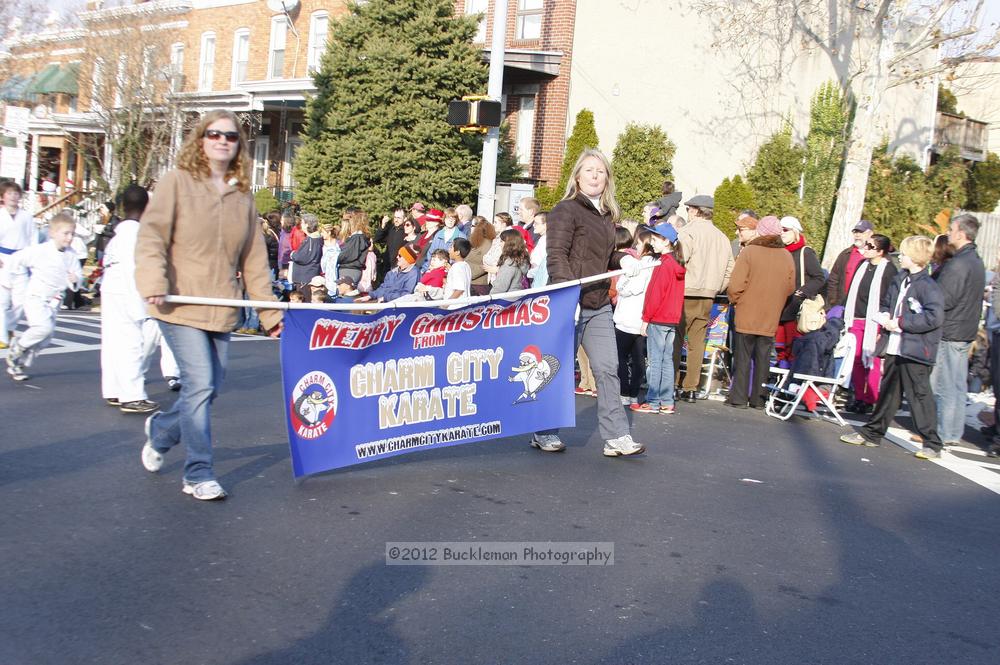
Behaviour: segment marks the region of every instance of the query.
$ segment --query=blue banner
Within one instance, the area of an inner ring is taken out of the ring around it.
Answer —
[[[579,297],[578,284],[508,301],[497,300],[455,309],[432,307],[386,309],[366,316],[344,311],[290,310],[285,313],[281,345],[282,375],[293,470],[296,477],[406,453],[574,425],[574,316]]]

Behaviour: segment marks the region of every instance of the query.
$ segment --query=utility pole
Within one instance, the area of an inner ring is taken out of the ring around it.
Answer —
[[[489,129],[484,140],[480,181],[476,213],[491,221],[494,214],[496,183],[497,157],[499,140],[499,127],[494,127]],[[505,50],[505,41],[507,17],[507,0],[495,0],[495,4],[487,96],[494,101],[501,101]]]

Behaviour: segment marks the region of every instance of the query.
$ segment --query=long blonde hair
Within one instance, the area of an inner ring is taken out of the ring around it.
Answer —
[[[177,161],[178,168],[183,169],[199,179],[207,179],[211,175],[208,158],[205,153],[201,142],[208,127],[217,120],[228,119],[234,124],[239,135],[238,151],[231,161],[225,175],[227,181],[235,179],[237,190],[247,193],[250,189],[250,164],[246,136],[236,115],[229,110],[214,110],[204,114],[185,139],[179,151]]]
[[[359,232],[370,238],[369,221],[367,214],[362,211],[354,211],[346,214],[346,222],[341,226],[340,239],[342,242],[352,235]]]
[[[577,160],[570,174],[563,200],[574,199],[579,192],[577,181],[585,159],[592,157],[599,159],[607,171],[607,183],[603,193],[601,194],[600,201],[604,210],[610,212],[613,222],[617,223],[621,215],[620,208],[616,200],[615,185],[610,161],[600,150],[593,148],[585,148]]]

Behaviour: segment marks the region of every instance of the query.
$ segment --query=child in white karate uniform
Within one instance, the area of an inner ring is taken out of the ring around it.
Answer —
[[[5,265],[13,253],[24,248],[38,243],[38,231],[31,214],[19,207],[23,193],[21,187],[13,182],[0,183],[0,349],[7,348],[10,333],[15,327],[21,316],[21,302],[26,281],[26,274],[13,281],[4,277]]]
[[[76,222],[68,212],[60,212],[49,221],[49,239],[45,243],[31,246],[14,253],[5,264],[4,276],[6,288],[28,275],[23,304],[24,316],[29,327],[23,334],[10,344],[7,358],[8,374],[16,381],[23,381],[29,378],[24,370],[32,364],[37,353],[47,345],[54,330],[57,316],[64,292],[68,288],[77,291],[82,280],[82,273],[77,255],[69,248],[73,240]]]
[[[146,189],[134,184],[126,188],[122,194],[123,220],[115,227],[115,235],[106,246],[104,257],[104,274],[101,293],[101,350],[102,394],[106,402],[126,413],[149,413],[160,408],[156,402],[148,400],[145,388],[145,375],[150,359],[162,338],[157,322],[148,315],[145,300],[139,295],[135,282],[135,245],[139,227],[139,220],[149,200]]]

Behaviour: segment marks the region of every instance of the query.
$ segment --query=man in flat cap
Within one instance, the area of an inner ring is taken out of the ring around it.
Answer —
[[[708,394],[700,393],[699,388],[709,318],[714,297],[727,288],[734,263],[732,249],[726,235],[713,224],[714,198],[707,195],[696,195],[684,203],[688,213],[688,221],[678,232],[680,251],[686,270],[684,306],[682,324],[687,338],[688,348],[686,371],[681,388],[680,398],[688,402],[706,398]],[[684,337],[678,335],[678,349]]]

